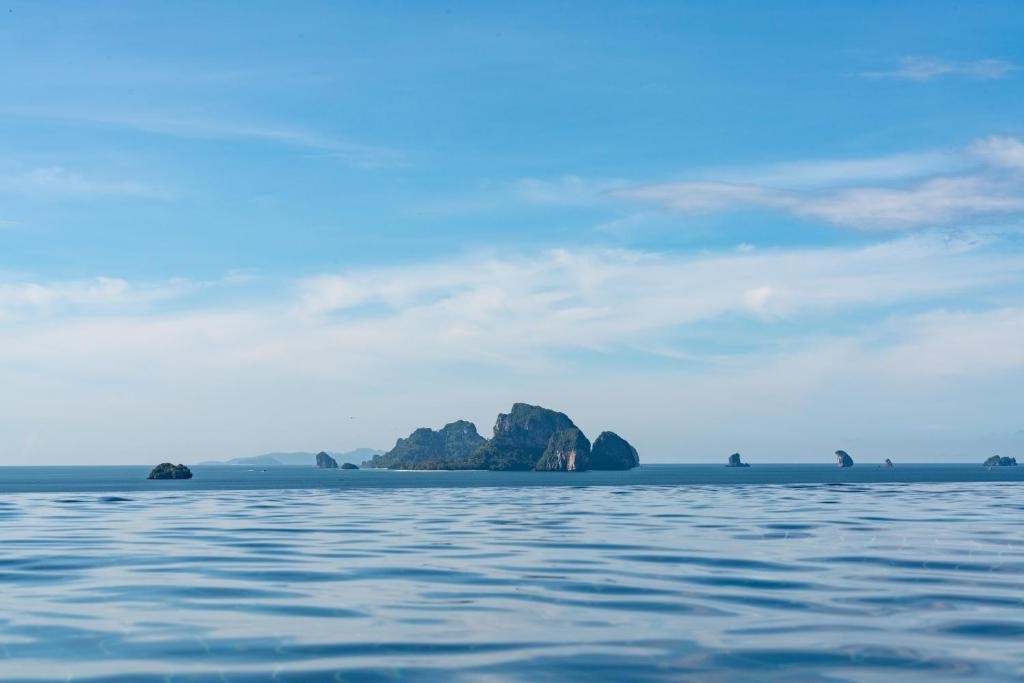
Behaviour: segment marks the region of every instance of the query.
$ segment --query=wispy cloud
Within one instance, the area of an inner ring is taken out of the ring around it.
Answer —
[[[998,256],[984,252],[985,241],[920,238],[908,238],[860,249],[808,249],[754,252],[747,250],[691,258],[633,251],[549,252],[534,258],[490,258],[320,276],[300,282],[298,311],[330,320],[347,329],[400,325],[393,338],[406,355],[418,353],[403,347],[408,334],[416,334],[422,349],[428,349],[433,334],[441,335],[436,341],[451,342],[456,356],[472,356],[478,350],[502,348],[501,357],[511,359],[561,347],[593,348],[650,339],[679,327],[731,315],[783,318],[863,307],[876,308],[983,287],[1001,286],[1024,279],[1024,258],[1017,255]],[[387,335],[381,335],[374,347],[388,346]]]
[[[1021,68],[1006,60],[990,58],[964,61],[954,61],[922,56],[907,56],[900,59],[898,67],[889,70],[862,72],[863,77],[873,79],[890,79],[907,80],[923,82],[937,79],[941,77],[954,76],[983,80],[1001,79]]]
[[[550,251],[530,256],[481,256],[409,266],[361,269],[319,275],[294,282],[270,307],[259,298],[235,308],[228,317],[252,321],[251,339],[236,338],[240,349],[281,338],[363,362],[373,357],[389,367],[430,360],[474,360],[512,365],[542,361],[546,354],[572,349],[646,348],[648,343],[683,327],[734,315],[762,321],[861,309],[869,310],[960,293],[1024,283],[1024,256],[991,252],[984,241],[909,237],[868,247],[779,250],[742,250],[694,256],[616,250]],[[133,284],[117,277],[67,282],[0,281],[0,309],[9,315],[84,316],[131,307],[144,312],[149,305],[181,297],[209,284],[183,280]],[[284,345],[280,362],[302,363]],[[205,319],[217,310],[195,311]]]
[[[114,180],[87,176],[60,166],[48,166],[0,175],[0,193],[5,193],[48,198],[71,198],[82,199],[115,197],[120,198],[167,199],[173,196],[173,192],[168,188],[134,180]]]
[[[1024,142],[1012,137],[992,136],[975,142],[969,149],[970,153],[992,165],[1015,169],[1024,169]]]
[[[0,116],[11,116],[46,119],[136,130],[152,134],[200,140],[248,140],[301,149],[341,160],[353,166],[366,168],[401,165],[405,163],[405,155],[397,150],[381,146],[361,144],[298,126],[256,123],[245,120],[156,111],[123,113],[81,110],[71,107],[59,110],[28,107],[6,107],[0,111]]]
[[[0,323],[4,318],[21,320],[45,318],[80,313],[88,315],[138,313],[147,311],[154,304],[172,301],[204,289],[234,281],[231,277],[216,281],[198,281],[180,278],[154,282],[132,282],[123,278],[103,277],[75,280],[42,282],[8,279],[0,279]]]
[[[813,159],[744,166],[729,166],[702,169],[697,175],[722,182],[770,186],[774,188],[799,189],[840,186],[866,182],[873,183],[908,180],[938,174],[946,174],[960,171],[971,165],[960,151],[934,150],[922,152],[898,154],[876,157],[841,159]]]
[[[993,137],[978,141],[959,153],[936,153],[890,157],[876,160],[796,162],[769,167],[712,170],[716,178],[636,185],[609,190],[608,195],[622,200],[659,205],[680,213],[705,213],[754,208],[767,209],[865,231],[881,231],[970,224],[995,217],[1009,218],[1024,216],[1024,178],[1013,170],[1024,166],[1024,144],[1015,138]]]

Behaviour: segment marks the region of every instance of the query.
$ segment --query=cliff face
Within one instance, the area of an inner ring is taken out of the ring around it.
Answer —
[[[325,452],[322,451],[317,453],[315,457],[317,468],[338,468],[338,464],[337,461]]]
[[[591,444],[584,434],[576,427],[559,431],[552,435],[543,453],[533,469],[540,471],[582,471],[588,469]]]
[[[460,463],[465,463],[471,454],[479,448],[485,441],[478,433],[474,424],[463,419],[448,424],[438,431],[427,428],[418,428],[406,438],[397,440],[395,447],[386,453],[375,456],[364,464],[371,467],[397,469],[460,469]]]
[[[627,470],[639,465],[639,459],[637,451],[625,440],[613,432],[606,431],[601,433],[595,441],[591,450],[590,467],[595,470]]]
[[[496,470],[529,470],[534,469],[555,433],[577,427],[565,414],[538,406],[516,403],[508,414],[499,414],[495,424],[493,438],[482,445],[471,458],[474,468]]]

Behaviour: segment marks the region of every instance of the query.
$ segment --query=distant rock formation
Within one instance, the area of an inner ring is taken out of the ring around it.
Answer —
[[[742,462],[740,453],[735,453],[730,455],[726,466],[729,467],[749,467],[749,464]]]
[[[588,469],[591,445],[585,435],[576,426],[555,433],[550,438],[545,450],[533,469],[540,471],[582,471]]]
[[[835,453],[837,466],[841,468],[848,468],[854,465],[853,459],[846,452],[842,450],[837,450]]]
[[[317,453],[315,457],[316,467],[323,469],[335,469],[339,467],[337,461],[325,452],[322,451]]]
[[[627,470],[639,466],[639,458],[636,449],[625,440],[613,432],[606,431],[601,433],[595,441],[591,450],[590,468],[596,470]]]
[[[149,474],[147,479],[190,479],[193,475],[190,469],[186,466],[181,464],[175,465],[168,462],[157,465]]]
[[[885,467],[890,468],[894,467],[894,465],[890,458],[886,458],[884,462]]]
[[[418,428],[408,438],[398,439],[393,449],[366,462],[364,466],[398,469],[468,469],[528,471],[533,470],[556,471],[581,471],[589,469],[628,469],[639,465],[638,453],[630,444],[611,432],[604,432],[592,445],[566,414],[534,405],[515,403],[509,413],[498,414],[493,437],[488,440],[479,435],[474,424],[461,420],[447,425],[439,431],[426,428]]]
[[[438,431],[427,428],[418,428],[406,438],[398,439],[393,449],[364,462],[364,466],[376,468],[405,469],[468,469],[461,466],[485,441],[472,422],[459,420],[448,424]]]
[[[340,468],[344,470],[357,470],[360,468],[355,464],[348,462],[344,462]]]
[[[258,455],[234,458],[223,461],[205,461],[194,464],[206,466],[256,466],[263,467],[300,466],[315,467],[316,454],[312,452],[275,452]],[[384,452],[380,450],[368,448],[359,448],[344,452],[326,452],[332,457],[339,461],[364,461]]]
[[[990,467],[997,466],[1016,466],[1018,461],[1013,457],[1002,457],[995,455],[989,458],[984,462],[984,466]]]

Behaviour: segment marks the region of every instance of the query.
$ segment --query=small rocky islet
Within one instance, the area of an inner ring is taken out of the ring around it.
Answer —
[[[439,430],[418,428],[405,438],[400,438],[391,450],[364,463],[367,467],[395,469],[440,470],[546,471],[626,470],[639,466],[638,453],[632,445],[613,432],[603,431],[592,444],[567,415],[544,407],[516,402],[509,413],[498,414],[491,439],[482,438],[472,422],[460,420],[447,424]]]
[[[158,465],[150,472],[147,478],[152,480],[163,479],[190,479],[193,475],[190,469],[186,466],[182,464],[175,465],[172,463],[166,462]]]
[[[337,469],[338,465],[337,461],[327,453],[323,451],[320,452],[315,455],[315,463],[317,468],[324,469]]]
[[[750,467],[749,463],[743,463],[740,453],[732,453],[728,458],[727,462],[726,467],[736,467],[741,468]]]
[[[994,455],[985,460],[986,461],[982,464],[987,467],[993,467],[1016,466],[1017,462],[1015,457],[1010,457]]]

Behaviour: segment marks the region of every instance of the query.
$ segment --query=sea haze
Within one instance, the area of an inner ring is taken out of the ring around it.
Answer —
[[[1023,507],[1020,468],[898,466],[893,471],[859,465],[855,468],[763,466],[740,470],[706,466],[646,466],[629,473],[538,473],[335,471],[285,467],[266,473],[234,467],[196,468],[194,480],[147,483],[144,468],[0,468],[0,679],[7,681],[245,681],[587,681],[598,680],[831,681],[1019,681],[1024,673],[1024,545],[1019,526]],[[46,480],[47,492],[24,492]]]
[[[291,466],[316,466],[316,453],[299,451],[297,452],[274,452],[251,456],[238,457],[222,461],[204,461],[195,464],[203,466],[230,465],[242,465],[268,467]],[[359,448],[344,452],[326,451],[331,456],[341,462],[350,462],[357,464],[384,452],[380,450],[368,448]]]

